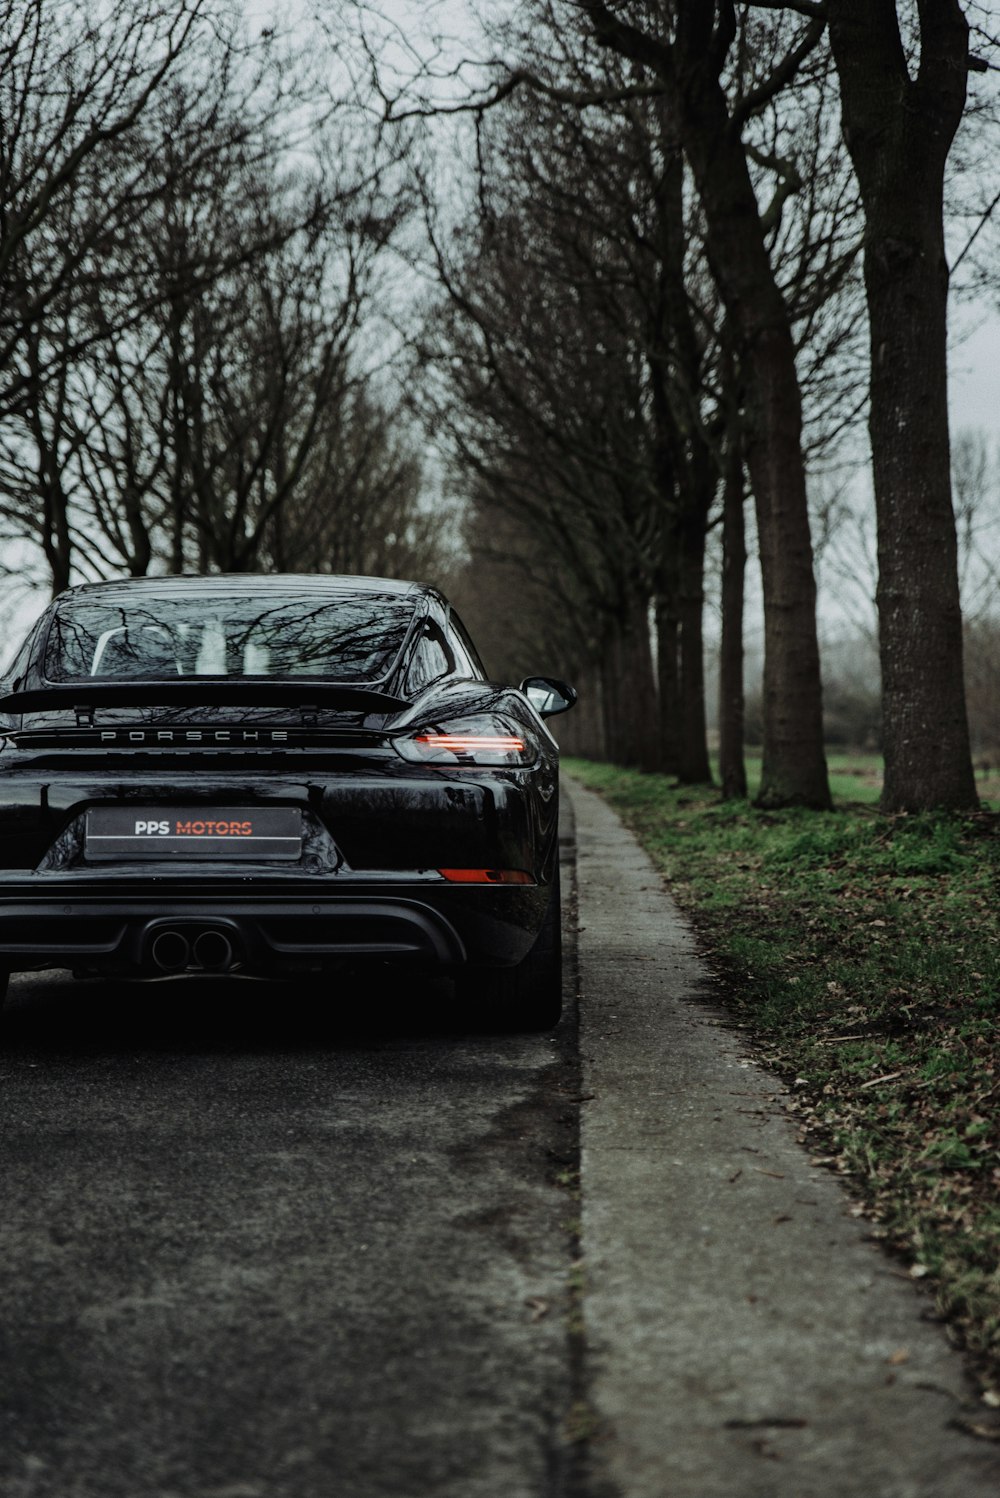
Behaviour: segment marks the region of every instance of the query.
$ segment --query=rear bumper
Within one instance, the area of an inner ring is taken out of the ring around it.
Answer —
[[[550,892],[547,886],[456,888],[421,883],[330,893],[328,883],[313,890],[278,888],[249,893],[245,883],[228,888],[217,881],[203,891],[179,886],[81,889],[81,880],[57,879],[60,889],[0,890],[0,968],[13,971],[50,967],[78,968],[113,974],[153,974],[161,969],[154,951],[159,935],[178,932],[194,954],[200,936],[207,932],[224,937],[232,956],[224,965],[256,974],[307,971],[342,962],[390,962],[448,971],[468,963],[504,967],[518,962],[528,953],[540,925]],[[195,956],[175,969],[200,966]]]
[[[156,971],[153,945],[164,930],[175,935],[164,947],[180,953],[211,932],[201,949],[219,951],[228,943],[232,966],[252,972],[297,972],[340,962],[387,961],[440,969],[515,965],[529,952],[545,916],[556,853],[556,795],[536,793],[523,777],[500,771],[471,780],[416,772],[400,760],[380,773],[326,774],[316,782],[274,775],[175,772],[161,781],[118,767],[114,778],[51,772],[36,781],[17,775],[18,807],[12,806],[14,779],[0,777],[0,840],[9,865],[0,871],[0,969],[75,968],[120,975]],[[303,827],[302,859],[292,863],[259,861],[87,861],[86,817],[90,808],[205,807],[216,813],[231,807],[298,807]],[[530,885],[458,884],[444,879],[441,868],[521,870],[539,881]]]

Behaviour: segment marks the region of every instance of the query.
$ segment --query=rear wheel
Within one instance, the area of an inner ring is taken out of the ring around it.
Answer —
[[[508,1031],[537,1032],[552,1029],[558,1024],[562,1009],[561,923],[560,884],[557,870],[543,923],[533,946],[521,963],[512,968],[469,969],[455,982],[459,996],[478,1012],[484,1021]]]

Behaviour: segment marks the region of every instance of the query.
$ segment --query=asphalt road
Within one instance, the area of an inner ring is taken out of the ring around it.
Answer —
[[[565,1419],[574,1402],[574,1352],[567,1291],[574,1252],[574,1196],[566,1184],[576,1164],[577,1078],[572,1019],[552,1038],[473,1034],[444,987],[407,985],[394,996],[365,981],[328,997],[230,980],[111,986],[58,974],[16,979],[4,1022],[0,1092],[0,1492],[7,1498],[514,1498],[563,1493],[574,1479]]]
[[[566,868],[567,1015],[553,1037],[476,1034],[444,984],[381,989],[368,979],[325,994],[224,980],[113,986],[52,975],[16,980],[0,1049],[0,1498],[994,1498],[1000,1489],[1000,1431],[904,1268],[877,1249],[838,1180],[798,1144],[781,1083],[759,1067],[714,1001],[717,983],[647,858],[598,798],[575,788],[579,877]]]

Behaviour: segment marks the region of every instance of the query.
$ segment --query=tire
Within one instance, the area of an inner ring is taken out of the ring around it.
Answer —
[[[542,1032],[554,1028],[560,1020],[562,1007],[561,912],[560,886],[557,869],[543,923],[533,946],[521,963],[511,968],[470,969],[455,983],[459,996],[475,1009],[484,1023],[508,1032]]]

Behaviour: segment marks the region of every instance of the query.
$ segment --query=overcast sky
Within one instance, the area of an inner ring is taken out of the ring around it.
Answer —
[[[952,343],[950,383],[950,403],[953,428],[977,427],[1000,433],[1000,318],[991,306],[975,307],[955,306],[952,312]]]

